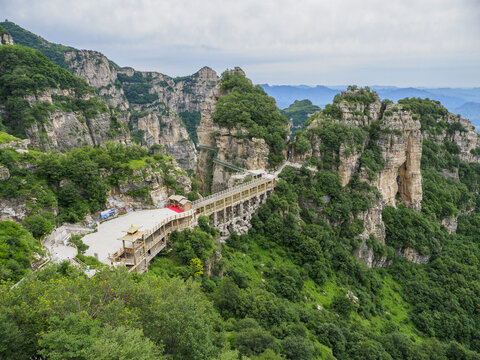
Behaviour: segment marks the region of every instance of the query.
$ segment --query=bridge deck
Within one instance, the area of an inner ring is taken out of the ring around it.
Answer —
[[[211,195],[199,200],[194,201],[193,204],[194,209],[202,207],[207,205],[217,200],[237,193],[251,188],[258,185],[271,181],[273,177],[265,178],[254,180],[247,183],[236,186],[225,190]]]

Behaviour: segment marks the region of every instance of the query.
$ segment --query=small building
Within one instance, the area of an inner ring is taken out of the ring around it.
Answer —
[[[136,226],[132,224],[129,229],[122,231],[126,233],[123,237],[117,239],[123,242],[123,261],[127,267],[140,265],[141,267],[143,269],[148,269],[148,263],[145,259],[145,253],[146,251],[144,238],[143,240],[144,231],[139,231],[140,227]],[[141,264],[138,262],[142,262]]]
[[[183,196],[179,195],[173,195],[169,197],[168,206],[168,208],[172,208],[181,210],[182,211],[187,211],[192,209],[192,203],[187,199]]]

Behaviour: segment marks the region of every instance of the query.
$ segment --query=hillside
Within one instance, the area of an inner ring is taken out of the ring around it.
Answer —
[[[476,144],[478,137],[468,121],[451,114],[439,103],[420,99],[404,99],[397,104],[381,101],[371,90],[353,88],[335,97],[335,101],[309,120],[307,129],[296,136],[289,160],[305,164],[300,168],[288,166],[282,171],[276,190],[252,217],[250,230],[244,235],[231,234],[224,244],[217,243],[218,231],[208,225],[208,217],[201,220],[198,228],[175,234],[171,240],[171,250],[156,257],[146,274],[133,276],[122,271],[105,269],[90,279],[68,265],[53,266],[29,278],[13,290],[4,291],[0,308],[6,321],[16,341],[4,342],[2,356],[17,351],[26,358],[37,353],[53,355],[66,353],[65,344],[94,358],[102,355],[107,341],[124,354],[136,348],[131,358],[154,358],[161,352],[174,359],[285,359],[478,359],[480,350],[477,340],[479,329],[477,295],[480,279],[480,250],[476,237],[479,221],[478,196],[480,173]],[[136,346],[110,333],[129,333]],[[79,298],[79,306],[72,307],[67,294]],[[64,333],[61,344],[55,340],[59,333]],[[124,323],[117,323],[120,309]],[[85,334],[79,342],[77,334]],[[199,335],[185,336],[186,332]]]
[[[52,61],[77,76],[86,80],[87,84],[93,87],[96,94],[116,110],[129,130],[124,136],[141,145],[150,146],[157,144],[164,145],[183,168],[193,170],[196,165],[196,150],[194,144],[196,140],[196,125],[198,125],[200,114],[200,105],[206,98],[216,83],[218,78],[215,72],[206,66],[191,76],[175,78],[156,72],[140,72],[128,67],[122,68],[99,52],[87,50],[80,50],[70,47],[52,43],[30,32],[11,22],[2,22],[1,24],[11,33],[14,42],[40,51]]]
[[[382,88],[380,92],[352,85],[339,93],[317,86],[318,96],[331,97],[320,109],[305,95],[282,111],[266,89],[254,84],[238,66],[219,77],[208,66],[182,79],[116,65],[100,53],[52,44],[9,22],[0,26],[0,284],[0,359],[285,360],[480,360],[480,138],[470,120],[451,112],[441,101],[421,98],[433,93],[457,101],[447,90]],[[66,223],[97,229],[98,245],[102,246],[101,210],[115,208],[121,212],[164,207],[170,194],[183,195],[192,201],[226,189],[240,183],[237,193],[210,198],[209,213],[199,211],[201,207],[177,211],[152,231],[138,228],[127,234],[133,260],[101,263],[86,253],[88,241],[72,231],[59,239],[78,251],[77,258],[62,262],[46,261],[55,250],[43,238]],[[243,184],[263,174],[273,187],[247,187]],[[147,273],[128,272],[127,266],[138,265],[136,254],[144,256]],[[157,256],[152,242],[147,246],[144,235],[163,239]],[[469,96],[457,91],[470,99],[462,110],[475,112],[475,90]],[[194,220],[195,226],[175,230],[184,219]],[[389,92],[394,101],[383,98],[382,91]]]
[[[290,125],[290,129],[292,133],[296,130],[300,130],[305,128],[305,123],[308,118],[316,112],[320,111],[322,109],[315,105],[313,105],[311,101],[307,99],[303,100],[296,100],[287,108],[280,111],[289,118]]]
[[[126,132],[125,119],[116,111],[95,95],[94,90],[83,80],[72,75],[67,71],[54,64],[46,57],[38,51],[18,45],[0,46],[0,66],[2,70],[0,90],[0,109],[2,119],[0,123],[4,130],[15,136],[30,139],[32,145],[45,150],[53,149],[66,150],[84,145],[99,145],[109,140],[125,138]]]

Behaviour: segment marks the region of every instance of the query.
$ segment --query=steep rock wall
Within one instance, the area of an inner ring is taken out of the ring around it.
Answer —
[[[48,119],[40,123],[36,121],[25,128],[25,133],[29,139],[32,146],[48,151],[57,149],[62,151],[66,151],[76,147],[87,145],[91,146],[100,145],[108,141],[116,140],[124,143],[127,139],[126,134],[121,128],[117,131],[111,132],[112,128],[112,117],[114,114],[108,109],[103,112],[99,112],[93,117],[87,119],[81,112],[69,112],[61,110],[57,107],[53,112],[49,112]],[[53,105],[54,103],[52,96],[59,95],[72,99],[74,98],[74,94],[72,90],[50,89],[41,94],[33,95],[29,95],[25,97],[31,107],[41,103]],[[117,117],[117,121],[126,126],[126,119],[120,115]],[[83,99],[88,100],[92,96],[88,96]]]
[[[125,97],[123,89],[117,85],[117,70],[109,61],[105,56],[100,53],[95,51],[78,50],[76,51],[69,51],[65,53],[65,60],[68,65],[68,70],[75,75],[85,79],[89,85],[93,86],[104,99],[110,104],[120,110],[126,110],[130,107]]]
[[[352,129],[367,129],[372,126],[379,126],[378,135],[373,139],[369,134],[359,143],[355,143],[351,139],[341,144],[338,153],[338,173],[341,179],[341,184],[344,188],[357,173],[361,180],[375,187],[380,194],[380,198],[374,201],[369,210],[357,215],[364,224],[364,232],[359,236],[361,243],[359,248],[354,251],[355,255],[370,267],[388,265],[386,257],[376,258],[373,248],[367,247],[367,240],[372,234],[381,244],[385,245],[385,227],[382,217],[382,212],[385,206],[396,206],[400,203],[419,211],[421,207],[422,195],[422,178],[420,170],[423,137],[420,130],[421,125],[418,119],[414,119],[411,113],[403,109],[401,105],[395,104],[382,104],[376,94],[370,103],[347,101],[350,96],[355,95],[355,91],[343,91],[334,105],[340,112],[338,117],[325,119],[321,117],[316,119],[308,126],[307,131],[324,126],[324,121],[331,121],[340,123]],[[301,156],[291,151],[290,160],[296,160],[313,156],[322,162],[322,141],[313,130],[310,136],[311,150]],[[383,164],[376,172],[362,165],[361,159],[368,146],[378,148]]]
[[[143,116],[136,121],[130,123],[131,130],[144,130],[143,140],[150,146],[157,144],[164,145],[184,169],[196,169],[196,149],[183,124],[176,114],[184,111],[199,112],[201,105],[210,94],[217,81],[218,77],[214,71],[206,66],[193,75],[181,78],[173,78],[157,72],[138,72],[131,68],[119,68],[108,60],[105,56],[95,51],[77,50],[65,52],[65,60],[71,72],[85,79],[97,92],[104,100],[124,113],[124,117],[129,121],[133,111],[147,112],[147,115]],[[124,86],[129,86],[118,81],[119,74],[129,77],[140,76],[149,89],[149,93],[158,95],[158,100],[151,102],[137,104],[128,101],[125,94]]]

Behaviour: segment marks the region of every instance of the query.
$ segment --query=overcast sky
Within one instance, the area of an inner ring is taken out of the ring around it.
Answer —
[[[121,66],[131,66],[139,70],[154,70],[173,76],[189,75],[206,65],[220,73],[239,64],[255,83],[283,84],[334,85],[340,84],[418,86],[480,86],[480,0],[213,0],[0,0],[0,16],[8,19],[50,41],[80,48],[98,50]]]

